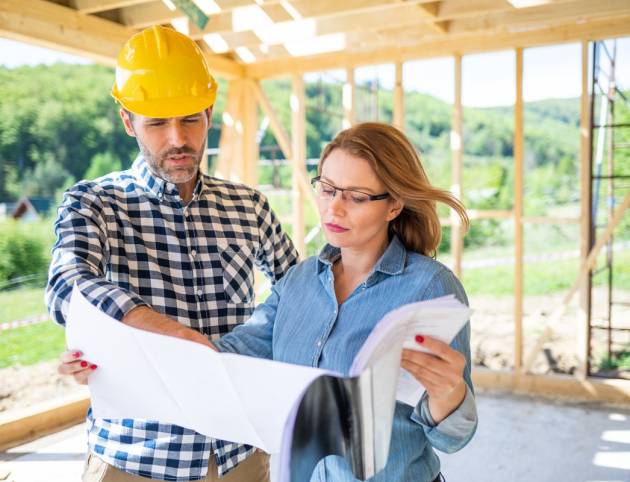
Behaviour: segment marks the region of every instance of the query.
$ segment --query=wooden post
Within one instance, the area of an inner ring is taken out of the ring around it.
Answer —
[[[523,145],[524,141],[523,122],[523,48],[516,48],[516,91],[514,137],[514,202],[515,256],[514,275],[515,279],[514,292],[514,320],[515,324],[514,351],[514,371],[520,371],[522,366],[523,348],[523,260],[524,256],[523,239],[523,226],[522,222],[523,212]]]
[[[456,54],[454,58],[454,101],[452,117],[451,141],[452,163],[452,178],[451,191],[458,199],[463,200],[462,172],[463,158],[463,136],[462,113],[462,58],[460,54]],[[451,247],[452,269],[456,276],[461,277],[461,271],[463,244],[463,237],[461,220],[454,210],[451,210]]]
[[[346,80],[343,86],[342,96],[343,114],[342,128],[346,129],[354,125],[356,116],[355,111],[356,90],[354,72],[354,68],[348,68],[346,71]]]
[[[292,240],[302,259],[306,256],[305,241],[304,202],[304,193],[300,183],[300,177],[306,175],[306,141],[305,122],[304,85],[302,74],[297,74],[292,77],[291,109],[292,113],[292,132],[293,174],[293,223]]]
[[[403,69],[403,62],[396,62],[395,67],[395,78],[393,110],[393,125],[404,132],[405,128],[404,99]]]
[[[267,97],[263,91],[259,83],[254,81],[253,83],[254,93],[263,111],[270,121],[270,127],[283,154],[288,161],[293,162],[294,157],[291,148],[291,143],[287,134],[282,126]],[[311,188],[305,171],[296,169],[303,192],[307,194],[307,198],[311,203],[316,212],[317,210],[317,205],[314,192]]]
[[[592,213],[591,206],[592,202],[590,180],[591,138],[590,114],[589,77],[589,41],[583,41],[581,45],[581,76],[582,86],[580,112],[580,205],[580,257],[583,262],[587,258],[590,248],[590,229]],[[589,324],[590,318],[590,280],[588,276],[580,283],[579,294],[580,298],[577,325],[577,344],[576,355],[578,359],[578,365],[575,376],[585,379],[588,374],[590,328]]]
[[[239,116],[242,94],[242,82],[238,80],[231,80],[228,85],[228,91],[226,105],[223,113],[221,134],[219,142],[219,150],[215,175],[220,178],[232,180],[237,180],[237,173],[234,168],[234,161],[240,154],[238,139],[238,128]]]
[[[242,164],[243,182],[248,185],[256,187],[258,183],[257,171],[257,167],[259,156],[258,146],[256,142],[257,126],[257,110],[256,101],[253,90],[253,82],[245,79],[243,89],[243,96],[241,104],[242,140],[241,138],[243,155]]]

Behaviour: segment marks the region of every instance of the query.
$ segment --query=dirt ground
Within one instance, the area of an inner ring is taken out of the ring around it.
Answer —
[[[470,303],[474,311],[471,323],[472,328],[471,349],[474,364],[494,369],[510,369],[513,365],[514,341],[513,298],[498,298],[490,296],[471,296]],[[56,371],[57,361],[51,361],[32,366],[0,369],[0,413],[70,394],[80,390],[71,378],[59,376]],[[577,320],[575,302],[565,316],[554,325],[554,335],[537,358],[532,372],[539,373],[572,373],[576,368]],[[544,329],[544,321],[561,302],[564,294],[527,297],[524,306],[524,359]],[[620,306],[615,308],[613,315],[616,325],[630,328],[630,306]],[[594,292],[594,314],[603,313],[607,306],[606,293],[602,290]],[[601,353],[606,346],[604,330],[594,330],[594,351]],[[630,349],[630,331],[618,333],[615,337],[618,349],[623,346]],[[617,301],[630,302],[630,292],[617,292],[614,296]],[[630,378],[626,371],[615,375]]]

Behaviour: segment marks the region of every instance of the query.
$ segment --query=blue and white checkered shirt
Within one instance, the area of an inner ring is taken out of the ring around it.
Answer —
[[[106,313],[119,320],[134,307],[146,305],[214,339],[229,332],[248,318],[254,307],[254,264],[275,282],[297,261],[297,253],[262,194],[246,186],[202,175],[195,189],[192,200],[186,205],[182,202],[175,185],[154,176],[140,156],[130,170],[112,174],[93,181],[81,181],[66,193],[55,226],[56,238],[46,294],[46,299],[52,318],[64,325],[74,282],[93,304]],[[88,442],[90,450],[109,464],[132,474],[162,480],[197,480],[206,476],[210,454],[214,454],[220,476],[224,475],[254,451],[251,447],[208,438],[189,429],[152,421],[132,419],[116,420],[95,419],[89,412],[88,417]],[[203,370],[202,366],[190,370]]]

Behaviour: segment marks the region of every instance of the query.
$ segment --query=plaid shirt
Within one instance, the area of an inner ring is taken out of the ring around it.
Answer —
[[[142,158],[138,158],[130,170],[112,174],[93,181],[82,181],[66,192],[55,226],[56,238],[46,294],[46,300],[52,316],[59,324],[64,324],[74,282],[95,306],[118,320],[136,306],[146,305],[214,339],[229,332],[248,318],[254,307],[254,264],[273,280],[278,280],[297,259],[297,253],[262,194],[246,186],[204,176],[197,185],[190,203],[184,205],[174,185],[153,175]],[[90,450],[109,464],[132,474],[163,480],[195,480],[205,477],[210,453],[214,453],[220,476],[224,475],[254,451],[251,447],[211,439],[188,429],[152,421],[132,419],[116,420],[96,419],[88,412],[88,441]]]

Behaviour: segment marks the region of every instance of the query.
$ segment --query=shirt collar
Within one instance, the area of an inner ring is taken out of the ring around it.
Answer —
[[[370,273],[367,280],[369,285],[375,273],[382,273],[388,275],[397,275],[402,273],[406,264],[407,250],[397,235],[394,235],[391,240],[387,248]],[[318,256],[318,272],[332,266],[339,258],[341,253],[339,248],[326,244]]]
[[[155,175],[150,169],[146,161],[141,154],[138,156],[133,163],[131,169],[136,178],[145,189],[154,194],[157,198],[161,200],[166,192],[176,192],[176,186],[173,184]],[[208,177],[204,175],[200,175],[193,196],[197,197],[202,193],[206,187]]]

